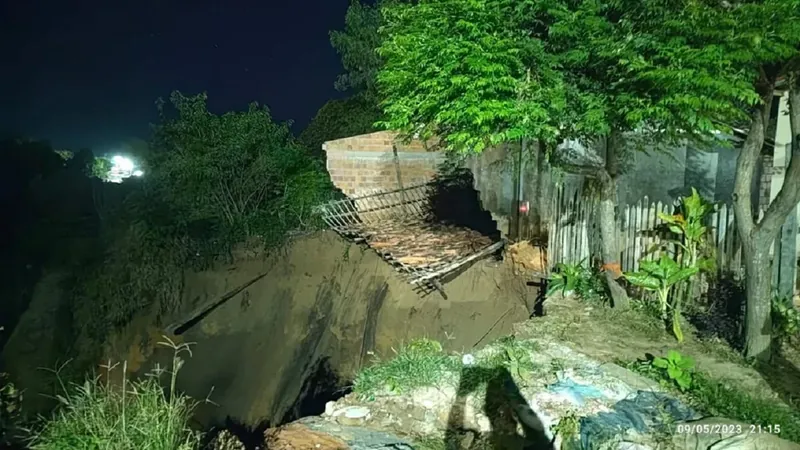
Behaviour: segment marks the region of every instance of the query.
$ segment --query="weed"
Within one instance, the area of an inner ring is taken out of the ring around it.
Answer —
[[[361,371],[355,378],[353,388],[354,392],[363,398],[372,400],[380,391],[387,391],[391,393],[406,393],[416,388],[433,385],[441,383],[448,373],[456,373],[460,366],[460,361],[453,357],[443,353],[441,345],[435,341],[427,339],[418,339],[399,349],[394,351],[395,357],[385,361],[375,360],[375,364]]]
[[[55,370],[63,394],[56,397],[61,404],[52,418],[44,422],[42,428],[31,438],[30,449],[36,450],[104,449],[127,450],[149,449],[156,450],[188,450],[196,448],[202,436],[187,426],[196,403],[188,397],[176,393],[175,386],[178,373],[183,363],[182,353],[192,354],[188,344],[176,344],[168,339],[162,344],[173,348],[172,369],[157,369],[142,380],[131,381],[127,379],[127,364],[123,364],[121,386],[114,386],[108,381],[118,364],[105,366],[108,373],[106,383],[97,377],[85,381],[83,385],[65,386]],[[169,375],[169,390],[165,393],[159,380],[165,373]]]
[[[694,361],[691,357],[685,356],[674,350],[670,350],[666,357],[658,357],[653,359],[652,364],[653,366],[662,370],[670,380],[676,384],[678,388],[684,391],[690,388],[692,383],[692,377],[695,365]]]
[[[571,411],[560,418],[559,422],[553,427],[553,434],[561,438],[562,443],[571,443],[578,440],[580,433],[580,419],[574,411]]]
[[[794,306],[792,298],[783,296],[774,296],[772,302],[772,308],[773,328],[776,339],[780,342],[785,342],[792,337],[800,333],[800,311]]]
[[[548,280],[548,296],[559,293],[565,296],[574,293],[583,300],[593,303],[605,303],[608,299],[607,285],[600,271],[596,268],[589,266],[583,260],[576,264],[567,264],[561,263],[556,266],[554,273]]]
[[[657,381],[680,396],[700,412],[709,415],[729,418],[748,424],[759,425],[780,424],[781,428],[780,437],[791,441],[800,443],[800,412],[772,399],[761,398],[752,396],[738,390],[724,380],[714,379],[702,372],[692,371],[691,382],[687,388],[681,389],[677,381],[665,370],[654,365],[653,361],[640,361],[624,364],[630,369]],[[681,361],[688,358],[681,356]],[[677,362],[669,363],[678,366]]]

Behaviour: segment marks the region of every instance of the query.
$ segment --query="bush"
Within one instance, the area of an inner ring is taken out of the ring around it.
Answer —
[[[22,394],[7,378],[7,374],[0,372],[0,447],[4,444],[8,444],[12,437],[12,432],[19,426],[21,408]]]
[[[179,355],[184,352],[191,354],[187,344],[176,345],[169,340],[166,344],[175,350],[171,370],[156,370],[141,380],[133,381],[128,380],[123,366],[122,386],[114,386],[107,381],[103,382],[98,377],[85,381],[83,385],[77,385],[67,388],[62,385],[63,395],[56,396],[62,404],[51,419],[47,421],[31,440],[30,446],[32,450],[108,449],[121,450],[188,450],[197,448],[201,438],[200,434],[190,429],[188,423],[196,403],[188,397],[175,393],[175,381],[183,361]],[[160,383],[160,378],[165,373],[169,374],[169,390],[166,394]],[[115,367],[107,367],[109,380]]]

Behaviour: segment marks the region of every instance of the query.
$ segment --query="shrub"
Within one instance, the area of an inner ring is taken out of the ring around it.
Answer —
[[[190,429],[188,423],[196,403],[191,399],[175,392],[176,377],[184,360],[179,356],[185,352],[191,354],[188,344],[177,345],[168,340],[163,345],[169,345],[174,351],[171,369],[156,369],[141,380],[129,381],[125,373],[127,366],[123,365],[122,386],[115,386],[96,377],[85,381],[82,385],[62,386],[63,394],[56,397],[62,403],[52,418],[44,422],[41,428],[30,441],[31,450],[111,449],[118,450],[188,450],[197,448],[201,438],[200,434]],[[165,392],[160,382],[165,373],[169,375],[169,391]],[[109,379],[117,365],[107,367]]]

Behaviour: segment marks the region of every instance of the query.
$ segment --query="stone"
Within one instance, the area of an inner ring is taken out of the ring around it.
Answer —
[[[213,438],[208,447],[211,450],[245,450],[246,448],[244,444],[228,430],[222,430]]]
[[[343,440],[325,433],[314,431],[301,424],[294,423],[280,428],[267,430],[265,434],[265,443],[267,447],[272,450],[303,450],[307,449],[330,450],[348,450],[351,448]]]
[[[352,406],[335,412],[334,415],[338,423],[351,426],[362,425],[370,418],[370,408],[359,406]]]

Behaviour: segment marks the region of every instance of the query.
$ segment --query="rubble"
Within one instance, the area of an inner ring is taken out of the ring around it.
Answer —
[[[399,221],[395,220],[376,224],[362,225],[359,233],[365,238],[368,245],[379,253],[405,265],[417,268],[436,268],[453,262],[477,252],[493,244],[492,240],[478,232],[467,228],[420,220]]]

